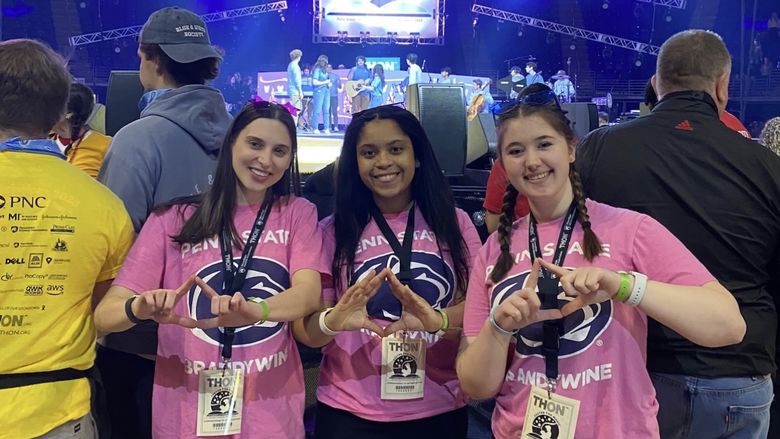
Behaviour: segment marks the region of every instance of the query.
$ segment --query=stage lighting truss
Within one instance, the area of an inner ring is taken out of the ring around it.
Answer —
[[[659,6],[666,6],[681,9],[685,9],[687,0],[637,0],[635,1],[646,3],[652,3]]]
[[[205,23],[255,15],[270,12],[278,12],[281,14],[288,8],[286,0],[235,9],[222,11],[206,14],[200,16]],[[135,36],[140,33],[142,26],[133,26],[122,28],[99,32],[72,36],[68,39],[71,46],[77,46],[99,42]],[[283,15],[279,17],[284,21]]]
[[[321,22],[324,18],[320,0],[313,0],[313,30],[312,39],[314,43],[359,44],[365,45],[370,44],[426,45],[443,45],[444,41],[446,18],[446,0],[438,0],[438,13],[436,17],[438,29],[438,35],[435,37],[430,37],[422,38],[418,32],[412,32],[408,35],[398,34],[398,32],[388,32],[384,35],[381,34],[373,35],[368,32],[361,32],[356,35],[350,35],[345,31],[336,31],[337,35],[326,35],[320,33],[320,26]]]
[[[472,8],[472,13],[489,16],[500,20],[509,21],[554,32],[618,47],[641,53],[647,53],[656,57],[661,47],[639,42],[601,33],[526,16],[485,6],[474,4]]]

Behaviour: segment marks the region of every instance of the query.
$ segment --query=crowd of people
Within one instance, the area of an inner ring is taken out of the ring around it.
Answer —
[[[316,205],[301,196],[295,111],[276,103],[251,99],[231,118],[221,93],[207,84],[218,75],[222,55],[212,47],[204,21],[190,11],[171,6],[152,13],[139,34],[140,79],[146,91],[140,118],[121,129],[108,143],[85,123],[96,102],[92,93],[72,83],[63,59],[44,44],[27,39],[0,42],[0,214],[3,269],[0,273],[0,438],[192,438],[205,436],[263,438],[467,438],[470,401],[493,400],[490,434],[497,438],[767,438],[780,426],[780,413],[772,411],[780,290],[780,156],[726,126],[720,119],[727,104],[731,59],[719,35],[691,29],[672,36],[661,47],[652,86],[658,100],[650,114],[621,125],[603,127],[578,140],[558,96],[529,65],[526,71],[535,78],[509,103],[495,109],[498,153],[485,198],[493,232],[483,244],[469,215],[458,207],[423,126],[411,112],[373,99],[384,80],[381,69],[369,72],[360,56],[348,79],[362,82],[333,172],[333,213],[319,220]],[[322,350],[313,429],[304,427],[306,388],[298,344]],[[328,127],[332,66],[320,55],[312,75],[313,121]],[[297,49],[290,52],[290,98],[305,97]],[[410,82],[422,74],[413,53],[408,58]],[[767,125],[764,142],[777,142],[778,124]]]

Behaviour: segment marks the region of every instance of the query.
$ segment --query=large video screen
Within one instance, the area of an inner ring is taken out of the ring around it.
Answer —
[[[349,36],[356,36],[363,32],[370,32],[371,36],[384,36],[389,32],[397,32],[398,37],[405,37],[415,33],[421,38],[437,38],[438,32],[439,0],[320,0],[321,16],[319,35],[335,36],[339,32],[347,32]]]

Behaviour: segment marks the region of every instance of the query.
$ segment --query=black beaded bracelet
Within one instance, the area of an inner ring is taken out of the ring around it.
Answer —
[[[140,319],[133,313],[132,308],[132,304],[135,299],[139,297],[138,295],[133,295],[126,300],[124,308],[125,309],[125,313],[127,317],[132,323],[136,324],[140,324],[144,322],[149,321],[149,319],[145,320]]]

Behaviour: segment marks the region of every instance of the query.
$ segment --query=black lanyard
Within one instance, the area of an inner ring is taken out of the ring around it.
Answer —
[[[233,259],[231,250],[232,246],[231,234],[228,225],[223,225],[221,234],[220,245],[222,256],[223,289],[222,294],[231,296],[242,289],[247,275],[247,268],[259,241],[272,205],[272,197],[267,197],[260,208],[248,239],[245,245],[238,267],[233,267]],[[223,333],[223,341],[222,356],[224,360],[229,360],[232,355],[232,350],[235,328],[226,327]]]
[[[558,361],[560,337],[563,329],[561,320],[543,322],[543,339],[542,350],[545,360],[545,370],[550,389],[554,388],[558,375]],[[558,277],[543,268],[539,272],[538,287],[541,304],[541,309],[558,309]],[[567,252],[577,214],[576,204],[572,203],[564,219],[559,236],[552,263],[558,266],[562,266]],[[529,244],[532,263],[542,256],[535,219],[531,212],[529,227]]]
[[[411,272],[411,254],[413,238],[415,217],[415,210],[413,203],[409,210],[407,222],[402,245],[398,240],[396,236],[390,228],[382,213],[375,206],[371,210],[371,214],[381,231],[383,235],[393,249],[394,253],[399,260],[400,268],[399,272],[396,276],[402,284],[409,285],[412,279]]]

